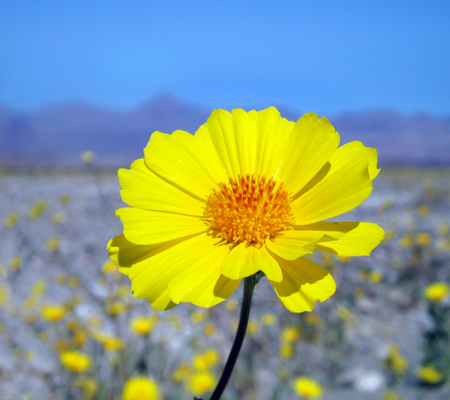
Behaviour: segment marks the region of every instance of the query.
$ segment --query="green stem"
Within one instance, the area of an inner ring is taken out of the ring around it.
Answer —
[[[225,389],[231,375],[240,351],[245,335],[248,323],[250,312],[253,292],[256,282],[254,275],[244,279],[244,290],[239,322],[236,336],[222,374],[218,383],[210,399],[211,400],[220,400],[221,397]]]

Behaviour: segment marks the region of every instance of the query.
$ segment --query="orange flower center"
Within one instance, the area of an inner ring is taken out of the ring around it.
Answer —
[[[278,233],[284,231],[293,224],[291,212],[292,208],[290,203],[292,201],[283,183],[278,183],[272,178],[267,179],[263,176],[247,174],[245,177],[239,175],[237,179],[229,178],[229,184],[219,183],[218,190],[214,188],[207,201],[205,212],[209,226],[208,232],[214,236],[223,238],[227,243],[238,244],[243,242],[260,248],[267,239],[274,239]]]

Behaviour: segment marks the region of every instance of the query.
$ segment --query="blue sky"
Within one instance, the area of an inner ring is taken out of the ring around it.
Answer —
[[[78,101],[130,110],[160,92],[173,93],[185,101],[210,108],[263,107],[271,105],[284,105],[303,112],[313,111],[323,115],[385,107],[389,107],[408,114],[423,111],[439,116],[450,116],[450,1],[279,1],[131,1],[96,0],[60,1],[0,0],[0,103],[16,110],[30,111],[50,104]]]

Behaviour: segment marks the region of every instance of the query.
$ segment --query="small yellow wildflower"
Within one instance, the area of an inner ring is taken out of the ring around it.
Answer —
[[[161,399],[160,390],[156,382],[153,380],[143,376],[138,377],[130,378],[126,381],[123,391],[122,396],[122,400],[157,400]]]
[[[448,224],[444,223],[440,223],[438,227],[438,234],[441,236],[445,236],[449,233],[450,229]]]
[[[225,303],[225,308],[229,311],[231,312],[236,310],[237,309],[238,303],[235,299],[232,299]]]
[[[379,271],[372,271],[369,273],[368,280],[371,284],[377,284],[381,282],[383,278],[383,274]]]
[[[216,332],[216,328],[214,324],[210,323],[204,326],[204,332],[206,336],[212,336]]]
[[[106,352],[112,352],[116,351],[121,350],[124,348],[124,344],[122,340],[118,338],[111,336],[105,335],[101,335],[96,338],[96,339],[102,343]]]
[[[210,371],[200,371],[192,374],[189,380],[187,385],[188,389],[194,396],[198,396],[210,391],[215,387],[215,378]]]
[[[405,235],[400,238],[400,246],[403,248],[408,248],[412,246],[413,242],[413,241],[410,235]]]
[[[11,228],[15,226],[17,223],[20,217],[18,212],[16,211],[12,213],[5,219],[5,225],[7,228]]]
[[[127,307],[127,306],[124,302],[120,301],[116,301],[109,304],[108,303],[107,309],[107,313],[110,315],[117,315],[121,314],[126,311]]]
[[[286,343],[291,343],[295,341],[300,337],[300,333],[299,329],[293,326],[289,326],[282,329],[281,336],[282,341]]]
[[[259,329],[259,327],[258,322],[254,320],[250,320],[248,323],[247,328],[247,333],[251,335],[253,335],[257,333]]]
[[[5,282],[3,282],[0,286],[0,307],[4,307],[5,306],[9,303],[11,294],[10,295],[10,291],[11,293],[9,285]]]
[[[290,358],[292,357],[294,350],[291,344],[285,343],[280,345],[280,357],[285,359]]]
[[[440,302],[446,299],[448,296],[450,292],[450,285],[446,283],[442,282],[436,282],[438,283],[433,283],[429,285],[425,288],[424,293],[425,298],[431,302]]]
[[[428,365],[424,366],[421,366],[418,371],[417,375],[420,381],[431,384],[435,384],[441,381],[443,377],[443,374],[439,371],[432,365]]]
[[[55,322],[61,320],[65,315],[65,311],[64,307],[55,305],[47,305],[49,306],[44,306],[42,309],[42,314],[44,319],[50,322]]]
[[[67,351],[60,354],[60,359],[65,368],[73,372],[84,372],[89,368],[91,364],[91,360],[89,355],[80,352],[74,351]]]
[[[17,255],[10,260],[9,267],[13,270],[17,270],[21,268],[22,262],[22,257],[19,253],[19,255]]]
[[[69,203],[71,199],[71,196],[68,194],[64,194],[59,197],[59,200],[61,204],[65,205]]]
[[[192,313],[190,318],[192,323],[197,324],[202,322],[208,317],[208,313],[206,310],[202,310],[202,309]]]
[[[60,243],[60,239],[58,237],[54,237],[54,238],[48,240],[45,245],[48,251],[53,252],[57,251],[59,248]]]
[[[105,274],[111,274],[117,272],[118,272],[118,268],[116,264],[113,262],[109,260],[107,261],[105,261],[102,266],[102,272]]]
[[[56,225],[58,225],[62,224],[63,221],[64,223],[64,214],[62,213],[56,213],[52,218],[52,223]]]
[[[342,307],[339,307],[337,311],[337,316],[351,325],[356,325],[358,322],[358,317],[346,308]]]
[[[46,285],[45,280],[41,279],[40,278],[33,286],[31,292],[31,296],[36,298],[40,296],[44,293],[46,289]]]
[[[186,364],[182,363],[177,366],[173,372],[172,376],[172,380],[176,383],[180,383],[184,381],[190,376],[193,371],[192,367]]]
[[[309,313],[305,315],[305,320],[309,325],[318,326],[320,327],[321,326],[323,322],[320,316],[316,314],[310,313]]]
[[[275,325],[277,322],[277,317],[275,314],[271,313],[267,313],[267,314],[262,315],[261,319],[261,323],[264,325],[270,326],[271,325]]]
[[[418,233],[416,236],[415,240],[418,245],[422,245],[423,246],[431,244],[432,240],[432,236],[428,233]]]
[[[212,367],[219,361],[220,357],[219,353],[214,349],[209,349],[202,354],[198,354],[194,355],[193,360],[193,366],[198,370],[206,370]]]
[[[29,209],[28,214],[31,219],[35,219],[42,215],[45,210],[47,206],[47,202],[43,199]]]
[[[295,392],[300,396],[306,398],[321,398],[323,390],[319,382],[311,378],[304,376],[300,376],[292,382],[292,387]]]
[[[386,365],[391,368],[397,374],[403,374],[406,370],[408,366],[408,362],[406,358],[402,355],[398,346],[396,345],[391,345],[389,349],[389,355],[387,359],[386,360]]]
[[[69,276],[67,283],[69,287],[74,288],[79,286],[80,282],[79,278],[75,276],[71,276],[70,278]]]
[[[82,153],[81,156],[82,161],[86,163],[87,164],[89,164],[93,162],[95,158],[95,153],[92,151],[86,151]]]
[[[382,400],[407,400],[406,398],[399,395],[394,391],[389,389],[385,391],[384,391],[383,395]]]
[[[96,397],[98,392],[99,386],[98,382],[93,378],[90,378],[80,377],[76,379],[74,383],[77,388],[81,390],[83,397],[83,399],[88,400],[94,400]]]
[[[136,334],[141,335],[145,335],[149,334],[152,330],[156,322],[156,318],[153,316],[147,317],[139,316],[130,321],[130,329]]]
[[[430,210],[428,206],[426,205],[420,205],[417,210],[418,214],[421,218],[425,218],[429,216],[430,212]]]

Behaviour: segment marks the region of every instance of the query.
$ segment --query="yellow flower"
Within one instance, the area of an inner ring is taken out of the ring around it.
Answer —
[[[64,214],[62,213],[56,213],[52,218],[52,223],[56,224],[57,225],[61,224],[64,220]]]
[[[424,293],[425,298],[431,302],[440,302],[447,298],[450,292],[450,285],[446,283],[442,282],[436,282],[438,283],[433,283],[429,285],[425,288]]]
[[[140,317],[135,317],[130,323],[130,329],[135,333],[139,335],[146,335],[150,333],[154,326],[157,321],[156,320],[154,316],[146,317],[138,316]]]
[[[95,158],[95,153],[92,151],[86,151],[82,153],[81,156],[82,161],[86,163],[87,164],[89,164],[93,162]]]
[[[20,269],[22,264],[22,256],[19,254],[11,259],[10,262],[9,267],[14,270]]]
[[[123,390],[122,399],[125,400],[157,400],[161,399],[160,390],[158,386],[155,381],[146,377],[143,376],[139,377],[129,378],[126,382]]]
[[[107,313],[110,315],[118,315],[126,311],[127,307],[125,303],[121,301],[115,301],[117,302],[112,302],[107,305]]]
[[[238,303],[235,299],[231,299],[233,300],[230,300],[226,303],[225,308],[229,311],[235,311],[237,309]]]
[[[215,378],[210,371],[200,371],[192,374],[189,380],[187,385],[189,390],[192,394],[196,396],[201,395],[211,390],[215,387]]]
[[[372,192],[372,181],[378,174],[376,150],[364,147],[361,142],[352,142],[339,147],[339,136],[328,120],[312,113],[306,114],[295,123],[282,118],[274,107],[259,112],[236,109],[231,112],[216,109],[194,135],[178,130],[171,135],[158,132],[153,133],[145,150],[145,157],[134,162],[129,170],[119,169],[122,200],[131,207],[116,210],[124,226],[124,232],[107,243],[110,257],[131,280],[134,296],[147,299],[156,310],[167,310],[182,302],[188,302],[203,307],[211,307],[230,297],[242,279],[262,270],[286,307],[293,312],[312,311],[317,300],[324,301],[335,292],[335,283],[331,274],[304,256],[318,250],[343,256],[367,256],[382,240],[384,231],[375,223],[353,222],[320,222],[349,211],[363,202]]]
[[[386,363],[388,367],[392,368],[392,370],[398,374],[401,374],[405,372],[408,366],[408,362],[406,358],[402,355],[399,348],[395,345],[391,345],[389,349],[389,355],[387,359],[386,358]]]
[[[439,371],[432,365],[427,365],[425,366],[421,366],[418,371],[417,375],[419,379],[423,382],[431,384],[435,384],[441,381],[443,377],[443,374]]]
[[[40,201],[35,205],[29,209],[28,214],[30,218],[35,219],[39,217],[45,210],[47,206],[47,203],[44,199]]]
[[[190,318],[192,323],[196,324],[202,322],[207,318],[208,314],[206,310],[199,310],[192,313]]]
[[[181,363],[175,369],[172,376],[172,380],[176,383],[180,383],[187,379],[189,377],[193,370],[191,366]]]
[[[337,309],[337,313],[338,317],[347,322],[351,325],[356,325],[358,322],[358,317],[346,308],[342,307],[340,307]]]
[[[448,224],[444,223],[440,223],[438,227],[438,232],[440,236],[446,236],[448,233],[450,229]]]
[[[258,322],[254,320],[250,320],[248,323],[247,328],[247,333],[251,335],[252,335],[258,332],[259,328]]]
[[[121,339],[115,337],[100,333],[93,336],[98,341],[102,343],[106,352],[111,352],[124,349],[124,345]]]
[[[65,205],[69,203],[71,199],[71,196],[68,194],[64,194],[59,197],[59,200],[61,204]]]
[[[220,357],[219,353],[215,350],[214,349],[210,349],[205,352],[201,354],[198,354],[194,355],[193,362],[193,366],[198,370],[204,370],[208,369],[212,367],[218,362]]]
[[[53,252],[57,251],[59,247],[60,241],[58,237],[55,237],[47,241],[45,245],[48,251]]]
[[[216,332],[216,328],[214,324],[206,324],[204,327],[204,332],[206,336],[212,336]]]
[[[411,246],[413,243],[413,241],[410,235],[405,235],[400,238],[400,245],[402,248],[406,248],[411,247]]]
[[[110,274],[114,273],[118,271],[116,264],[109,260],[105,262],[104,262],[102,266],[102,272],[105,274]]]
[[[270,314],[268,313],[269,314],[264,314],[261,318],[261,323],[264,325],[269,325],[267,326],[273,325],[277,323],[277,317],[275,314],[271,313]]]
[[[11,295],[11,291],[9,285],[5,282],[3,282],[0,286],[0,307],[2,307],[8,304],[10,300]]]
[[[383,276],[381,272],[379,271],[371,271],[368,276],[368,281],[373,284],[377,284],[381,282],[383,278]]]
[[[60,359],[65,368],[73,372],[83,372],[87,370],[90,366],[91,362],[89,355],[80,352],[74,351],[67,351],[60,354]]]
[[[300,336],[300,332],[298,328],[291,326],[289,326],[282,329],[281,336],[282,341],[287,343],[291,343],[297,340]]]
[[[432,241],[432,236],[428,233],[418,233],[416,236],[416,243],[420,245],[429,245]]]
[[[292,345],[288,344],[281,344],[280,349],[280,357],[286,359],[292,357],[293,353],[293,349]]]
[[[420,205],[417,210],[420,217],[423,218],[427,218],[425,217],[429,216],[430,210],[428,206],[426,205]]]
[[[12,212],[5,220],[5,225],[7,228],[11,228],[16,225],[19,219],[19,213],[17,212]]]
[[[91,400],[96,398],[99,386],[97,381],[93,378],[90,378],[80,377],[74,381],[75,385],[75,386],[81,390],[83,395],[83,399]]]
[[[48,305],[49,306],[44,306],[42,309],[42,314],[45,320],[52,322],[55,322],[61,320],[65,315],[65,311],[64,307]]]
[[[301,376],[294,380],[292,386],[295,392],[300,396],[306,398],[321,398],[323,390],[320,383],[313,379],[303,376]]]

